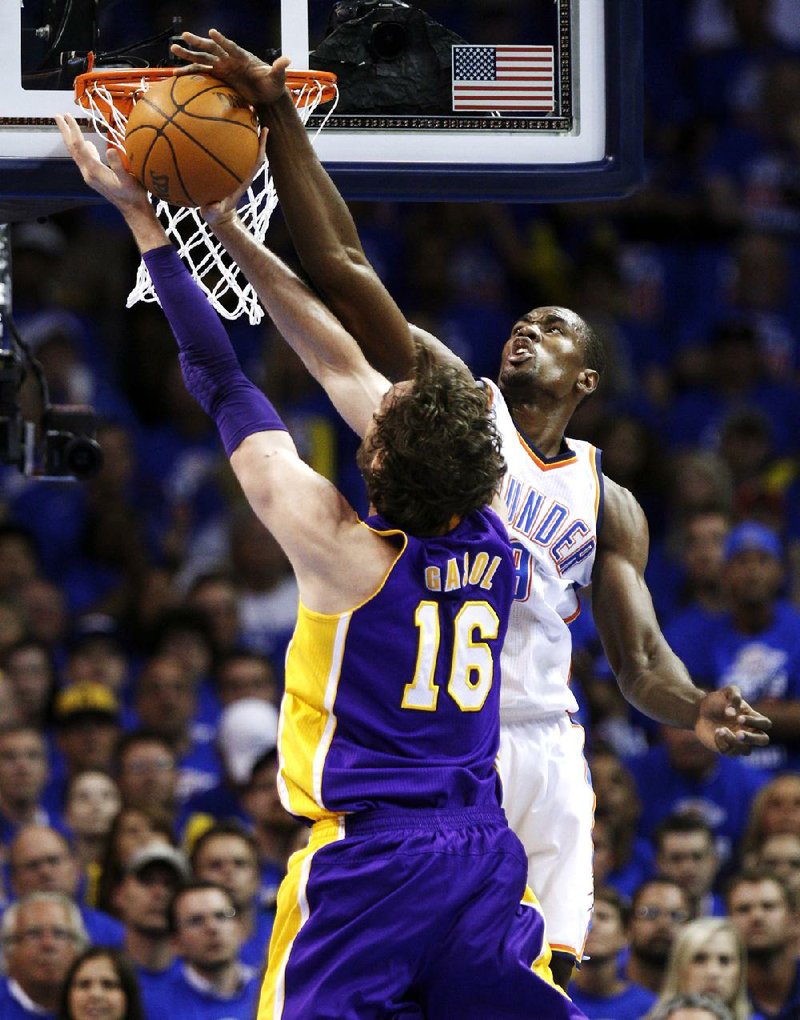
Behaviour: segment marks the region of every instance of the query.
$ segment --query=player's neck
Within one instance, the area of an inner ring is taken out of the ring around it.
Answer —
[[[561,408],[544,409],[533,403],[515,403],[510,406],[512,418],[516,426],[523,436],[539,453],[548,458],[558,455],[563,449],[565,431],[570,417]]]

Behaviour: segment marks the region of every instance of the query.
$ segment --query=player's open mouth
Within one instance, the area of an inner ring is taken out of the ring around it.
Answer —
[[[507,358],[508,362],[512,364],[519,364],[524,362],[533,357],[533,351],[528,341],[515,342],[510,351]]]

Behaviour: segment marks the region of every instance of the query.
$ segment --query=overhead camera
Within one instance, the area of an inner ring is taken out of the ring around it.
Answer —
[[[324,38],[309,56],[309,67],[336,73],[339,92],[336,115],[374,115],[389,114],[415,115],[452,113],[452,46],[465,42],[462,38],[437,22],[425,12],[402,0],[340,0],[333,4]]]
[[[362,0],[358,2],[351,0],[342,0],[334,5],[329,21],[328,33],[345,24],[356,21],[370,22],[367,46],[372,57],[377,60],[393,60],[402,54],[408,45],[409,39],[408,30],[404,21],[413,9],[401,0]]]

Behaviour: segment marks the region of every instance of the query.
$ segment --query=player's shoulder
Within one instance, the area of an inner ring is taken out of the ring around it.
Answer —
[[[602,474],[605,505],[604,522],[608,524],[610,528],[621,528],[625,531],[635,531],[642,527],[647,528],[646,517],[638,501],[631,491],[613,480],[608,475]]]
[[[598,533],[598,551],[605,550],[625,552],[628,558],[638,559],[643,555],[646,561],[649,544],[649,530],[644,512],[632,492],[611,479],[607,475],[603,475],[603,488],[604,500],[602,521]]]

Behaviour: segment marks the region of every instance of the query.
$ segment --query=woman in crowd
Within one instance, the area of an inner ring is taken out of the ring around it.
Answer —
[[[106,947],[96,946],[88,949],[78,956],[68,972],[64,984],[57,1020],[95,1020],[99,1016],[105,1020],[146,1020],[142,1005],[137,979],[129,962],[117,951]]]
[[[673,945],[661,994],[654,1008],[654,1014],[668,1001],[681,994],[701,994],[716,998],[726,1005],[736,1020],[750,1020],[751,1014],[746,988],[746,957],[744,947],[733,924],[727,918],[707,917],[690,922],[679,931]]]

